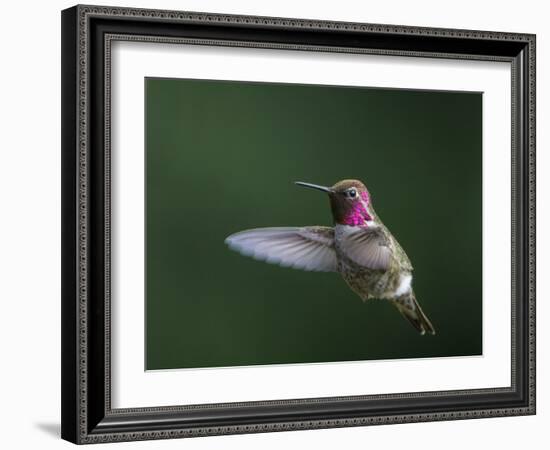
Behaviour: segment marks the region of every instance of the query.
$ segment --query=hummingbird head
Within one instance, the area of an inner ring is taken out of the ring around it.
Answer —
[[[303,182],[295,182],[298,185],[323,191],[327,193],[329,197],[333,216],[335,223],[344,225],[357,226],[363,226],[367,225],[367,221],[371,221],[373,215],[371,205],[370,195],[365,185],[361,182],[357,180],[343,180],[338,182],[331,187],[327,187]]]

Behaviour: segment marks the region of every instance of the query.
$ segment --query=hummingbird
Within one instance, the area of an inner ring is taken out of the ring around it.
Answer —
[[[328,193],[334,226],[276,227],[250,229],[230,235],[224,240],[230,249],[264,262],[307,271],[338,272],[348,285],[363,301],[375,298],[389,301],[423,336],[427,332],[435,335],[435,329],[417,301],[412,287],[413,267],[406,253],[375,212],[370,193],[361,181],[349,179],[340,181],[330,187],[304,182],[294,182],[298,185]]]

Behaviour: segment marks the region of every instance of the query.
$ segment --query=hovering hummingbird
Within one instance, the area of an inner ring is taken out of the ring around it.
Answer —
[[[339,272],[351,289],[364,301],[373,298],[389,300],[407,320],[422,334],[428,333],[435,334],[434,328],[416,300],[412,287],[412,264],[403,249],[375,213],[369,192],[363,183],[357,180],[343,180],[330,187],[296,181],[297,185],[319,190],[328,193],[335,227],[314,226],[302,227],[277,227],[246,230],[230,235],[225,241],[231,249],[265,262],[308,271]]]

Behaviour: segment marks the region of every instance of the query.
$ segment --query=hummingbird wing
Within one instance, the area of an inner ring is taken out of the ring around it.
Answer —
[[[233,234],[226,238],[225,243],[232,249],[246,256],[250,256],[255,259],[282,266],[309,271],[319,271],[328,272],[337,271],[337,259],[334,247],[334,229],[327,227],[315,226],[311,227],[284,227],[262,228],[247,230]]]
[[[380,226],[371,226],[369,227],[353,227],[352,231],[345,234],[340,241],[340,248],[346,256],[359,265],[367,268],[374,269],[387,270],[390,266],[392,259],[392,248],[388,238]]]

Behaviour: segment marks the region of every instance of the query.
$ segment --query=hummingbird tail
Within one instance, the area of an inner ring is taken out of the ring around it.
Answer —
[[[397,308],[401,313],[422,335],[427,332],[435,336],[436,332],[435,329],[430,321],[418,303],[412,291],[410,293],[395,300],[394,303]]]

